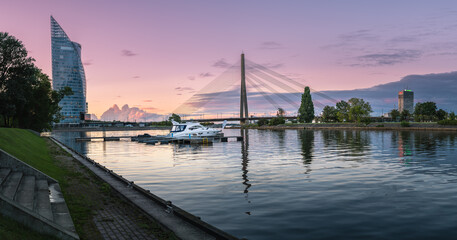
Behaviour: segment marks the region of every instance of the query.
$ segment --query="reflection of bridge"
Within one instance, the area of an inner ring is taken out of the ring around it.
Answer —
[[[174,113],[184,116],[188,119],[194,119],[201,122],[213,122],[226,120],[231,121],[239,121],[243,123],[250,120],[269,119],[274,118],[265,116],[260,117],[250,116],[248,109],[248,92],[252,111],[252,106],[257,107],[262,104],[265,100],[273,106],[274,112],[280,108],[284,109],[286,105],[296,113],[299,109],[301,98],[305,85],[278,73],[266,67],[245,59],[244,54],[241,54],[241,62],[232,66],[226,71],[196,93],[188,100],[176,109]],[[218,112],[220,113],[228,111],[224,107],[233,105],[239,96],[240,107],[239,117],[223,118],[216,118],[196,119],[196,116],[202,115],[212,115],[207,112]],[[331,104],[336,104],[336,100],[320,92],[310,89],[313,95],[313,102],[316,107],[322,109],[326,105]],[[220,101],[213,107],[207,107],[207,102]],[[226,90],[229,88],[233,88],[235,83],[239,83],[239,89]],[[286,119],[296,119],[298,116],[285,116]],[[325,104],[321,103],[316,97],[325,101]],[[248,87],[252,89],[253,91],[248,91]],[[268,112],[272,112],[270,107]],[[239,74],[241,69],[241,77]]]

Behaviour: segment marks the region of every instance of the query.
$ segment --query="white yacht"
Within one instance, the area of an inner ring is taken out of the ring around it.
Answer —
[[[200,123],[194,122],[179,123],[172,120],[173,126],[170,132],[167,136],[168,137],[181,139],[190,138],[200,138],[215,137],[222,136],[222,131],[225,127],[228,121],[224,121],[224,122],[221,129],[209,128],[201,125]]]

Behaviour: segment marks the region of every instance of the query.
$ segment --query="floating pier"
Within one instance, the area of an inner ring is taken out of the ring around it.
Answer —
[[[89,137],[75,138],[75,141],[80,142],[85,142],[100,139],[104,141],[120,141],[121,138],[128,139],[132,141],[136,141],[140,143],[144,143],[152,145],[159,144],[177,143],[178,144],[211,144],[214,142],[228,142],[228,139],[234,138],[238,141],[243,141],[243,136],[228,136],[210,137],[206,138],[204,137],[182,138],[178,139],[165,136],[152,136],[140,135],[138,136],[123,136],[101,137]]]

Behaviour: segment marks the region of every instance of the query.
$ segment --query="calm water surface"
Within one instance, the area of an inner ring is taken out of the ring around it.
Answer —
[[[244,142],[215,143],[209,146],[197,145],[146,145],[124,140],[117,142],[94,142],[76,143],[73,138],[85,136],[102,136],[102,132],[60,132],[53,135],[75,149],[165,199],[200,217],[205,221],[240,238],[257,239],[457,239],[457,133],[431,132],[350,131],[260,130],[226,130],[225,135],[246,135]],[[107,136],[132,135],[144,134],[144,130],[125,132],[107,132]],[[164,131],[150,130],[150,134],[164,134]]]

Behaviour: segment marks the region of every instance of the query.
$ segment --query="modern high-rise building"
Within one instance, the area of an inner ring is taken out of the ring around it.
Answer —
[[[52,86],[54,90],[60,90],[67,86],[71,88],[73,92],[73,95],[64,97],[59,104],[63,118],[59,123],[80,123],[81,116],[85,115],[87,107],[86,98],[86,81],[84,69],[81,60],[81,44],[71,41],[67,35],[55,19],[51,15],[51,36],[52,58]]]
[[[400,113],[404,111],[402,110],[408,110],[408,111],[411,115],[414,111],[414,92],[411,90],[405,90],[407,89],[400,91],[398,94],[398,110]]]

